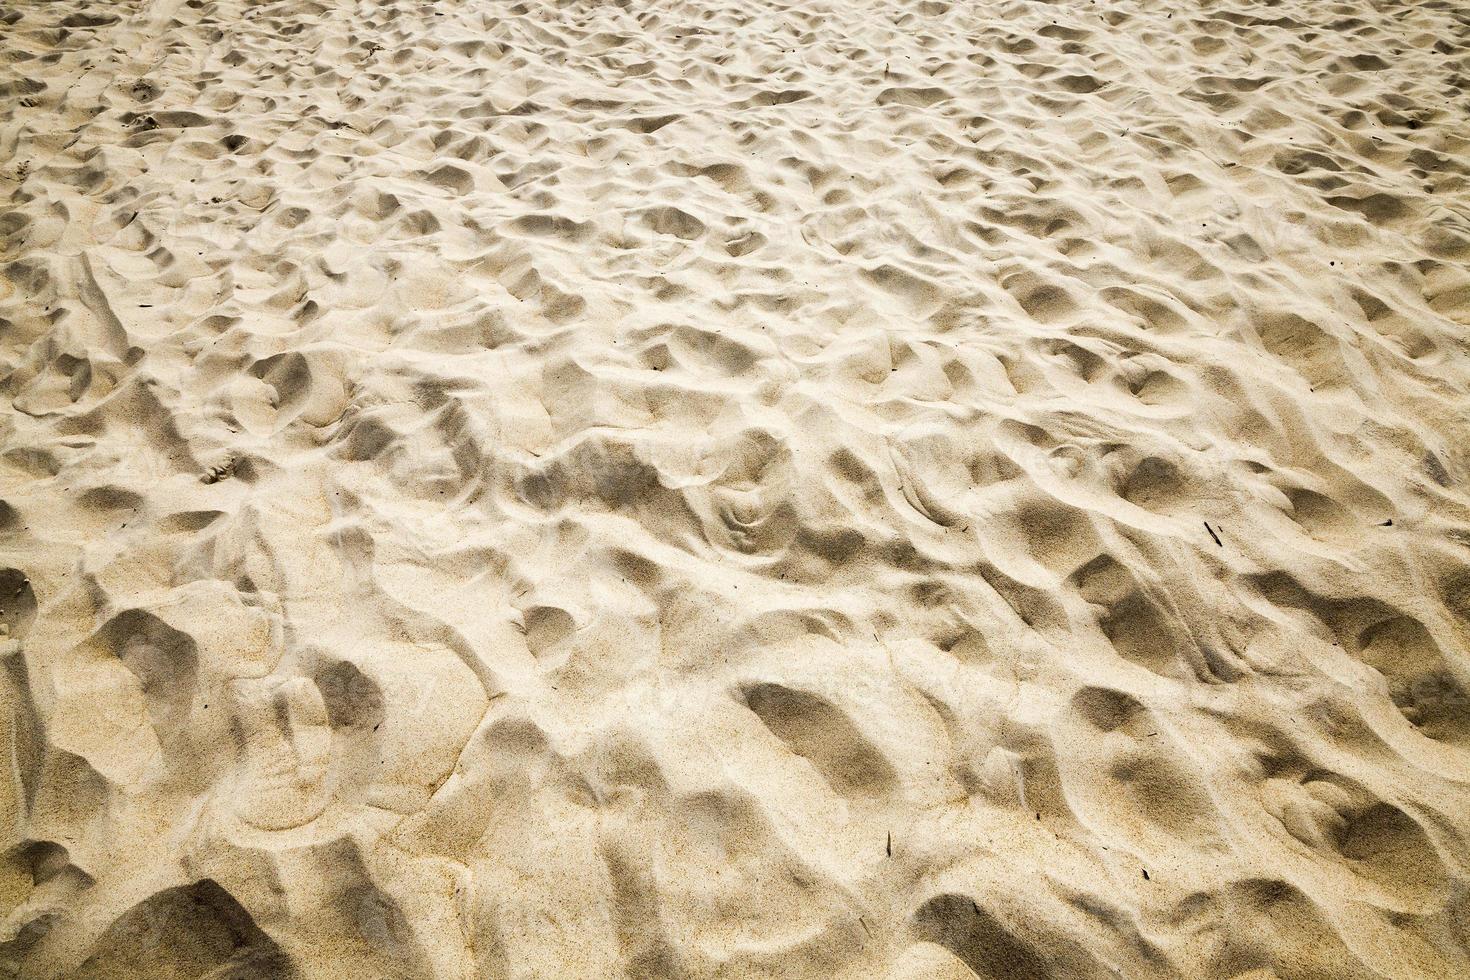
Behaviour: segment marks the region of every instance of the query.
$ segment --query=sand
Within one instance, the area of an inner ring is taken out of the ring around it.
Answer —
[[[1461,977],[1470,975],[1470,496],[1470,15],[1456,2],[1046,2],[330,0],[8,1],[0,13],[0,747],[0,975],[27,978],[718,978]]]

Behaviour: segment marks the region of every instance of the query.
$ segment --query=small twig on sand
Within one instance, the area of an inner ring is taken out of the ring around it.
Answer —
[[[1204,525],[1217,546],[1223,547],[1223,544],[1220,538],[1213,528],[1209,525],[1208,521],[1204,521]]]

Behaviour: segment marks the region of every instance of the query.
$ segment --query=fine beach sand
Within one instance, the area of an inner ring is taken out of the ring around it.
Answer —
[[[1470,976],[1470,16],[1461,2],[1090,0],[523,0],[0,0],[0,977],[151,980],[614,978],[1442,978]]]

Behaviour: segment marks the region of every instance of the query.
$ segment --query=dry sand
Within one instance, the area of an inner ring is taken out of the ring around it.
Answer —
[[[323,0],[7,1],[0,15],[0,599],[3,610],[0,975],[28,978],[613,978],[1462,977],[1470,974],[1470,343],[1470,13],[1458,2],[1058,2]]]

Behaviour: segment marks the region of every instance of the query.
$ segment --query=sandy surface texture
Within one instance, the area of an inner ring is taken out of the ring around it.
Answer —
[[[522,0],[0,0],[0,977],[155,980],[613,978],[1444,978],[1470,976],[1470,16],[1459,1]]]

